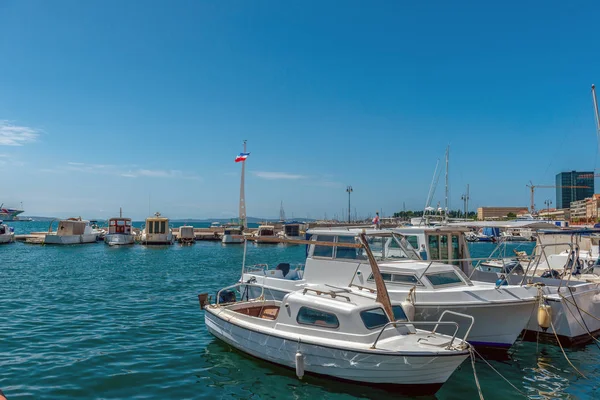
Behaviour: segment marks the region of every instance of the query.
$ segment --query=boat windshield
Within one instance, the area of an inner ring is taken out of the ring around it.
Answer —
[[[405,237],[397,234],[392,234],[392,236],[387,235],[385,236],[369,236],[367,239],[372,252],[376,259],[380,261],[385,260],[392,260],[403,259],[420,260],[419,256]],[[359,249],[359,254],[362,255],[365,249]]]

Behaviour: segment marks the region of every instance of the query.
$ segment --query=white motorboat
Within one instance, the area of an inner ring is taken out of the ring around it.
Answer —
[[[525,252],[515,252],[516,257],[506,257],[504,242],[500,244],[488,260],[479,260],[474,267],[470,264],[461,264],[461,268],[475,281],[494,283],[498,286],[506,284],[520,285],[542,300],[537,312],[533,312],[525,329],[525,338],[533,340],[543,339],[558,340],[563,344],[574,345],[593,340],[592,336],[600,335],[600,276],[596,265],[595,248],[599,243],[590,230],[557,230],[553,222],[537,221],[495,222],[478,222],[479,225],[485,224],[500,227],[520,225],[534,230],[537,240],[534,257],[529,257]],[[464,248],[461,253],[467,255],[468,248]],[[579,250],[580,245],[586,250]]]
[[[192,244],[194,243],[196,238],[195,236],[194,227],[192,226],[184,225],[179,228],[179,234],[178,239],[179,243],[186,244]]]
[[[147,245],[172,245],[174,241],[172,230],[169,225],[169,219],[161,216],[162,215],[158,212],[152,217],[148,217],[140,238],[141,243]]]
[[[304,224],[296,222],[290,222],[282,224],[283,230],[279,233],[279,237],[283,239],[294,240],[300,240],[304,239],[304,231],[303,233]]]
[[[232,289],[246,286],[243,282],[219,291],[215,304],[206,305],[207,293],[199,296],[201,306],[205,311],[205,323],[210,333],[234,347],[254,356],[295,370],[299,379],[307,372],[370,385],[393,385],[396,390],[422,394],[435,393],[471,352],[465,340],[473,324],[473,318],[466,315],[456,315],[469,324],[463,339],[456,339],[459,326],[456,322],[443,320],[453,312],[445,311],[438,320],[430,323],[416,323],[409,320],[404,307],[410,310],[410,305],[392,304],[380,271],[367,243],[366,237],[362,234],[360,245],[367,255],[376,284],[377,298],[350,289],[324,285],[315,285],[288,293],[280,300],[265,300],[264,292],[256,299],[244,301],[243,295],[248,293],[244,288],[240,302]],[[454,329],[451,337],[435,331],[441,327]],[[434,326],[433,331],[416,329],[415,325]]]
[[[84,244],[95,243],[99,234],[93,230],[89,221],[80,218],[71,218],[59,221],[58,227],[56,232],[51,231],[52,228],[50,224],[49,232],[45,235],[44,244],[59,245]]]
[[[291,368],[295,368],[300,378],[306,372],[367,384],[395,385],[401,391],[423,394],[436,393],[469,354],[468,345],[462,340],[438,333],[416,329],[412,323],[408,322],[400,306],[393,306],[398,315],[393,315],[399,323],[390,323],[381,305],[348,290],[323,287],[290,293],[281,300],[254,300],[223,304],[213,304],[205,307],[205,324],[211,334],[235,348],[258,358]]]
[[[110,218],[108,222],[108,233],[104,237],[105,243],[111,246],[122,245],[131,245],[135,243],[135,235],[132,229],[132,221],[130,218],[117,217],[113,218]]]
[[[277,244],[277,242],[273,240],[278,238],[275,232],[275,227],[271,225],[260,225],[257,229],[252,236],[252,240],[258,243],[272,243]]]
[[[497,288],[493,283],[473,282],[459,269],[440,261],[423,261],[405,238],[388,230],[367,230],[367,236],[387,285],[391,299],[396,302],[409,301],[414,305],[414,321],[436,321],[445,309],[474,316],[476,321],[469,336],[470,343],[482,346],[508,348],[515,342],[528,321],[536,303],[535,296],[520,286],[504,286]],[[243,273],[241,281],[247,283],[252,296],[257,297],[264,287],[265,296],[280,300],[288,293],[313,284],[326,284],[345,287],[374,296],[373,291],[375,287],[369,264],[361,250],[344,247],[356,242],[360,229],[331,228],[327,229],[312,229],[307,232],[311,239],[336,244],[332,247],[310,244],[304,270],[286,270],[280,265],[273,270],[263,265],[259,268],[249,268]],[[452,243],[448,250],[465,239],[461,233],[454,237],[438,234],[437,243]]]
[[[224,244],[240,244],[244,242],[245,238],[243,234],[242,226],[226,226],[223,231],[222,242]]]
[[[0,244],[4,244],[11,243],[14,241],[14,232],[13,228],[5,224],[0,219]]]

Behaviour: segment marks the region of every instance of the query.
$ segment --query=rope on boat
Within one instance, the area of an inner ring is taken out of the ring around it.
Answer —
[[[497,374],[513,388],[520,394],[527,398],[528,398],[527,394],[522,391],[513,384],[496,369],[475,349],[473,348],[472,350]]]
[[[574,305],[578,312],[581,319],[581,323],[577,318],[572,311],[568,306],[566,307],[569,312],[578,323],[588,334],[594,341],[595,345],[600,349],[600,344],[599,346],[600,340],[593,336],[593,335],[589,329],[581,312],[582,311],[577,304],[571,288],[571,287],[567,286],[571,294],[573,300],[573,304],[565,297],[561,293],[560,295],[564,300],[570,304]]]
[[[584,378],[587,379],[587,378],[582,372],[577,369],[568,357],[557,334],[553,323],[552,318],[547,308],[544,308],[545,312],[549,319],[550,326],[563,355],[571,367]],[[543,291],[542,290],[542,285],[536,284],[538,289],[538,293],[540,304],[544,301]]]
[[[475,356],[473,352],[473,348],[471,346],[469,350],[470,354],[470,357],[475,381],[479,396],[480,400],[485,400],[482,391],[477,375],[475,365]]]
[[[550,324],[559,346],[565,358],[571,367],[577,372],[584,378],[587,379],[587,377],[580,371],[575,367],[566,354],[566,353],[559,339],[554,326],[551,317],[550,319]],[[549,315],[548,311],[546,309],[546,313]]]

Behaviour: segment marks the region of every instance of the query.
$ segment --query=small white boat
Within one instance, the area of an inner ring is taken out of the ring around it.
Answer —
[[[179,228],[178,242],[184,244],[193,244],[195,241],[195,236],[194,227],[192,226],[184,225]]]
[[[201,305],[205,311],[205,323],[208,330],[214,336],[239,350],[261,359],[295,370],[298,377],[302,378],[305,373],[317,374],[362,384],[392,386],[394,390],[414,394],[434,394],[441,387],[468,356],[470,349],[465,340],[435,332],[435,323],[415,323],[409,321],[401,305],[390,305],[394,321],[390,323],[389,313],[383,305],[348,289],[322,285],[318,285],[288,294],[281,300],[268,300],[260,299],[236,302],[235,291],[222,289],[217,295],[217,302],[207,306],[200,294]],[[459,325],[455,322],[445,321],[443,315],[438,322],[440,326],[451,327],[456,334]],[[422,325],[434,331],[421,330],[414,327]],[[472,317],[460,315],[468,320],[473,321]]]
[[[71,218],[64,220],[60,220],[58,227],[56,232],[51,232],[51,226],[44,239],[44,244],[62,245],[81,244],[96,243],[99,234],[93,230],[89,221],[80,218]]]
[[[161,216],[162,215],[158,212],[152,217],[148,217],[140,238],[141,243],[147,245],[172,245],[174,241],[172,230],[169,225],[169,219]]]
[[[271,225],[260,225],[253,235],[253,240],[257,243],[270,243],[277,244],[277,242],[269,239],[277,239],[278,237],[275,232],[275,227]]]
[[[282,239],[295,240],[304,240],[304,233],[302,229],[305,225],[295,222],[289,223],[283,223],[283,231],[280,232],[279,235]]]
[[[130,245],[134,244],[135,240],[135,236],[132,230],[132,222],[130,218],[116,217],[114,218],[110,218],[108,222],[108,233],[104,237],[105,243],[111,246],[120,245]]]
[[[239,244],[244,242],[244,238],[243,231],[241,226],[226,226],[223,233],[222,240],[222,244]]]
[[[4,244],[11,243],[14,241],[14,233],[13,228],[12,228],[5,224],[0,219],[0,244]]]

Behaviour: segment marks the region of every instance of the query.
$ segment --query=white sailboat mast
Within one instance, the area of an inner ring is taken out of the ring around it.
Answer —
[[[241,163],[242,165],[240,191],[239,213],[239,217],[240,223],[243,228],[247,228],[246,214],[245,199],[245,166],[246,162],[245,160]],[[243,145],[244,143],[243,153],[247,153],[247,142],[245,139]]]
[[[446,161],[445,182],[445,217],[444,217],[447,221],[448,209],[449,206],[448,201],[448,196],[449,184],[448,180],[449,174],[448,176],[449,170],[448,172],[449,162],[449,147],[448,145],[446,152]]]

